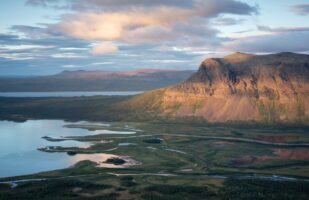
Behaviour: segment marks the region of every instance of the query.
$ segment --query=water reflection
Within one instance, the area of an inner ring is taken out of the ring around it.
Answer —
[[[138,164],[138,162],[134,160],[129,157],[120,157],[116,155],[110,154],[105,154],[103,153],[99,154],[78,154],[74,156],[73,156],[68,160],[73,164],[83,160],[89,160],[94,162],[98,164],[98,167],[111,168],[124,168],[129,166]],[[105,163],[106,160],[112,158],[119,158],[125,160],[125,164],[121,165],[116,165],[108,163]]]
[[[101,134],[105,134],[109,135],[107,134],[123,135],[127,135],[136,134],[136,132],[134,131],[119,131],[103,130],[95,130],[94,132],[93,130],[91,134],[96,135]]]
[[[25,152],[33,150],[41,147],[48,146],[53,146],[54,144],[41,138],[44,136],[49,135],[58,136],[56,137],[65,136],[87,136],[90,132],[86,130],[80,129],[72,129],[64,128],[63,126],[65,122],[58,120],[30,120],[22,123],[11,122],[9,121],[0,121],[0,127],[1,131],[0,136],[0,153],[18,153],[22,154]],[[66,146],[80,146],[82,147],[90,144],[69,140],[71,141],[64,141],[58,144]]]
[[[73,165],[77,162],[83,160],[90,160],[99,163],[101,167],[115,167],[115,165],[103,163],[108,158],[117,156],[110,154],[78,154],[74,156],[70,156],[65,153],[51,153],[41,152],[36,149],[49,146],[78,147],[86,148],[93,144],[88,142],[80,142],[72,140],[66,140],[58,142],[52,142],[44,139],[41,137],[51,135],[55,137],[68,136],[84,136],[94,134],[93,132],[85,129],[75,129],[64,127],[66,123],[60,120],[30,120],[22,123],[4,121],[0,121],[0,177],[4,177],[22,175],[65,168]],[[124,166],[116,166],[120,168]]]
[[[88,122],[79,122],[77,123],[66,124],[65,126],[66,128],[83,129],[90,130],[92,135],[103,134],[115,134],[124,135],[137,134],[135,133],[139,130],[135,130],[134,128],[131,128],[127,125],[126,125],[121,129],[126,129],[124,130],[109,130],[108,128],[112,127],[111,126],[110,124],[100,124],[93,122],[94,123]]]

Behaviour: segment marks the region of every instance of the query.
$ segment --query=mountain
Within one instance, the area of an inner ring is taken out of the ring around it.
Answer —
[[[77,71],[64,71],[58,74],[49,76],[15,77],[0,77],[0,92],[33,92],[56,91],[143,91],[167,86],[178,82],[184,80],[190,76],[195,71],[186,70],[182,71],[174,70],[148,69],[140,69],[138,70],[116,71],[85,71],[81,70]]]
[[[151,74],[159,74],[166,73],[166,75],[168,75],[172,72],[182,72],[180,71],[175,70],[155,69],[135,69],[137,70],[117,71],[100,71],[102,70],[90,71],[81,70],[75,71],[64,71],[58,74],[54,75],[55,78],[66,78],[73,79],[71,78],[86,79],[99,79],[106,78],[104,79],[120,78],[120,77],[124,78],[135,77],[135,76],[141,78]]]
[[[210,122],[240,122],[244,121],[265,122],[299,122],[308,124],[309,120],[309,55],[290,53],[282,53],[267,55],[257,55],[240,53],[236,53],[222,58],[210,58],[202,62],[197,72],[195,73],[185,81],[168,87],[147,92],[143,94],[133,97],[125,102],[121,105],[135,110],[142,110],[158,117],[179,118],[187,117],[202,118]]]

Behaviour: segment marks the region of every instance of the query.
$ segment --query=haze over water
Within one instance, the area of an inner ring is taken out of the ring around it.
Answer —
[[[99,92],[101,91],[96,92],[78,91],[70,91],[66,92],[0,92],[0,97],[71,97],[90,96],[123,96],[134,95],[142,93],[141,91],[137,91],[119,92],[114,92],[116,91],[110,92]]]

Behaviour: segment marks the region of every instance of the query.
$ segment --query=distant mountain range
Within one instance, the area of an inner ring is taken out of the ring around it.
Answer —
[[[257,122],[292,122],[309,123],[309,55],[290,53],[282,53],[267,55],[256,55],[240,53],[236,53],[222,58],[216,58],[206,59],[200,66],[199,70],[185,81],[168,87],[151,91],[145,93],[131,98],[123,103],[121,106],[145,113],[161,117],[167,117],[167,119],[188,117],[201,118],[210,122],[248,121]]]
[[[56,75],[44,76],[18,77],[0,77],[0,92],[34,92],[57,91],[143,91],[163,87],[177,83],[189,77],[195,71],[187,70],[180,71],[176,70],[146,69],[141,69],[137,70],[117,71],[85,71],[81,70],[77,71],[64,71]]]

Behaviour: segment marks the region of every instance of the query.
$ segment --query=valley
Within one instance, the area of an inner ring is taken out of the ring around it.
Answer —
[[[1,2],[0,17],[0,200],[309,200],[309,0],[303,0],[140,0],[14,0]]]
[[[221,200],[274,199],[286,200],[295,199],[307,199],[309,184],[308,86],[308,55],[285,53],[269,55],[254,55],[237,53],[223,58],[206,59],[201,65],[198,71],[186,80],[174,85],[129,96],[112,95],[108,96],[0,97],[0,120],[4,123],[14,123],[8,130],[15,143],[29,127],[33,141],[30,146],[31,152],[26,158],[23,151],[15,156],[3,156],[2,175],[0,182],[0,199],[102,199],[125,200],[129,199],[146,200],[172,200],[206,199]],[[11,176],[4,170],[12,170]],[[17,169],[11,166],[25,166]],[[14,131],[19,126],[24,128]]]
[[[15,177],[0,178],[0,199],[13,198],[23,195],[23,199],[47,198],[51,191],[54,198],[63,199],[79,198],[108,199],[189,199],[193,196],[197,198],[224,199],[238,190],[244,195],[243,200],[263,190],[264,198],[272,198],[264,191],[271,190],[268,186],[274,184],[281,188],[290,187],[287,191],[280,194],[283,199],[296,198],[305,200],[309,185],[308,151],[309,139],[306,128],[288,128],[284,130],[269,128],[241,128],[222,126],[208,127],[196,124],[192,125],[169,123],[113,122],[115,123],[85,122],[66,122],[63,126],[74,131],[86,131],[86,135],[56,136],[49,132],[49,137],[44,137],[39,140],[49,140],[49,147],[37,149],[48,156],[55,154],[67,154],[72,158],[79,156],[84,156],[84,161],[78,161],[70,168]],[[91,156],[100,154],[111,154],[125,162],[110,168],[100,164],[108,158],[103,157],[94,161]],[[86,147],[71,146],[61,146],[62,141],[75,141],[92,145]],[[61,196],[68,191],[71,191],[69,196]],[[256,189],[254,193],[249,192],[251,187]],[[246,190],[241,189],[242,184],[246,184]],[[134,160],[136,164],[130,165],[130,160]],[[293,189],[292,185],[297,185],[298,189]],[[240,188],[234,188],[238,184]],[[237,199],[243,198],[237,195]]]

